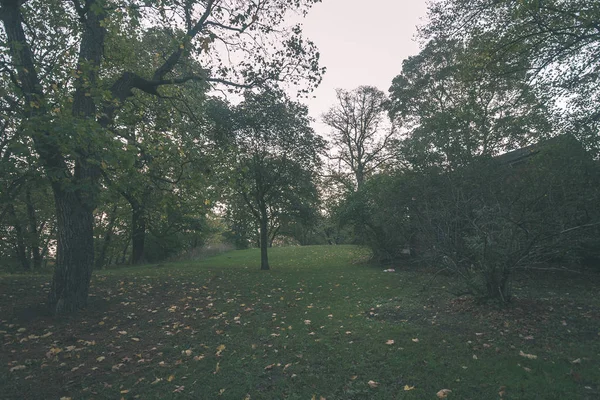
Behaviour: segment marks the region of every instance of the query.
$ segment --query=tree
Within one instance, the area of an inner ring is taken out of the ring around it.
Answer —
[[[232,197],[240,196],[259,227],[259,239],[261,251],[261,270],[269,270],[267,249],[278,229],[275,223],[282,217],[295,218],[294,214],[309,204],[314,206],[317,200],[317,192],[315,183],[320,162],[318,155],[324,146],[323,140],[312,131],[307,107],[289,100],[282,92],[271,90],[260,93],[246,92],[243,102],[234,109],[238,122],[235,130],[236,140],[234,151],[234,160],[226,174],[234,176]]]
[[[318,64],[318,55],[312,43],[303,39],[299,27],[286,28],[281,25],[287,12],[293,9],[305,14],[314,1],[308,0],[290,3],[276,0],[258,1],[226,0],[145,2],[133,0],[38,1],[2,0],[0,4],[0,47],[2,75],[11,83],[9,97],[18,99],[19,117],[26,133],[31,139],[53,189],[58,225],[57,263],[49,297],[50,308],[57,314],[72,312],[86,305],[93,263],[93,212],[96,206],[103,166],[109,163],[117,166],[122,143],[112,134],[112,128],[119,123],[119,115],[125,104],[139,91],[159,97],[161,88],[196,80],[236,87],[247,87],[269,81],[308,82],[307,90],[319,83],[322,71]],[[131,69],[125,51],[110,55],[105,52],[115,47],[127,48],[128,38],[144,35],[156,27],[172,34],[168,44],[161,43],[153,50],[159,65],[150,69],[143,65]],[[202,70],[182,70],[177,68],[185,58],[197,58]],[[234,57],[222,60],[226,52]],[[233,67],[230,63],[231,59],[239,60]]]
[[[420,36],[423,40],[442,39],[452,39],[470,41],[479,40],[485,61],[480,68],[493,68],[498,63],[502,64],[501,75],[526,74],[529,80],[541,91],[551,94],[555,101],[565,131],[576,135],[587,148],[594,149],[597,156],[600,146],[598,135],[600,116],[597,105],[600,98],[600,88],[597,84],[598,67],[600,60],[600,2],[596,0],[497,1],[493,0],[438,0],[430,4],[428,16],[429,22],[420,29]]]
[[[550,114],[542,98],[535,93],[524,75],[502,75],[497,72],[501,67],[481,69],[482,58],[478,43],[440,39],[436,38],[428,42],[419,54],[404,61],[401,74],[394,78],[390,91],[389,111],[396,123],[408,131],[401,145],[402,161],[409,164],[411,168],[420,167],[442,166],[447,169],[455,169],[469,164],[479,157],[491,157],[506,151],[525,146],[551,134]]]
[[[394,138],[395,131],[388,122],[385,106],[386,97],[384,93],[375,87],[367,86],[362,86],[352,91],[339,89],[335,91],[338,103],[322,116],[323,122],[332,128],[332,143],[334,150],[329,156],[332,160],[341,164],[340,173],[348,169],[351,173],[357,189],[361,188],[367,178],[385,164],[389,157],[389,146]]]

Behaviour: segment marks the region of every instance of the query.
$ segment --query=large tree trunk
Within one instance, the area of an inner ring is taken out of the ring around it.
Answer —
[[[89,206],[73,191],[64,191],[59,184],[53,185],[57,216],[57,259],[49,297],[49,305],[55,314],[62,314],[71,313],[86,306],[94,258],[93,237],[93,209]]]
[[[261,260],[261,270],[270,270],[268,259],[268,246],[269,242],[268,237],[268,219],[266,210],[266,206],[260,204],[260,238]]]
[[[146,222],[143,207],[137,207],[133,209],[132,216],[132,265],[140,264],[144,262],[145,233],[146,233]]]
[[[146,228],[145,207],[134,197],[125,192],[123,194],[130,204],[132,211],[131,236],[132,248],[131,264],[134,265],[140,264],[144,262],[144,252]]]

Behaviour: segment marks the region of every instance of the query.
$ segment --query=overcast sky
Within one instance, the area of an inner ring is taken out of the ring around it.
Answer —
[[[306,100],[313,118],[317,119],[335,103],[335,88],[341,88],[350,90],[362,85],[370,85],[375,86],[387,93],[393,78],[400,73],[403,59],[418,53],[418,46],[414,39],[417,25],[424,21],[426,10],[426,0],[324,0],[312,8],[303,23],[305,36],[315,42],[321,54],[321,64],[328,68],[322,83],[316,91],[312,93],[313,98]],[[322,134],[323,125],[318,123],[314,127]]]

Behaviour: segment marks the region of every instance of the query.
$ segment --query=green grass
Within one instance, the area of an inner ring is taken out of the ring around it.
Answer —
[[[600,395],[600,300],[598,296],[598,276],[588,275],[576,278],[552,275],[535,276],[535,285],[524,285],[532,279],[515,282],[516,302],[508,309],[477,305],[467,298],[455,299],[444,290],[452,278],[440,275],[431,283],[432,273],[398,266],[395,273],[385,273],[378,267],[368,265],[366,251],[350,246],[277,247],[270,251],[271,271],[260,271],[258,250],[235,251],[199,262],[141,266],[98,272],[93,279],[89,309],[69,318],[53,319],[34,306],[44,300],[49,276],[0,276],[0,398],[13,399],[116,399],[248,399],[435,399],[439,389],[452,389],[449,399],[597,399]],[[533,360],[520,355],[521,351],[538,357]]]

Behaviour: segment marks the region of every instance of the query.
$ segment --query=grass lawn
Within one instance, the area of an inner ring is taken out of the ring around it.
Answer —
[[[450,389],[449,399],[600,399],[600,303],[598,274],[569,277],[547,274],[521,279],[515,283],[516,302],[509,308],[476,305],[469,298],[454,298],[445,291],[451,277],[439,276],[431,283],[433,273],[398,266],[393,274],[365,262],[366,251],[350,246],[316,246],[277,248],[270,250],[271,271],[259,271],[259,250],[235,251],[199,262],[141,266],[99,272],[93,277],[89,309],[70,318],[52,319],[39,307],[49,288],[49,276],[0,276],[0,398],[5,399],[246,399],[433,399],[441,389]]]

